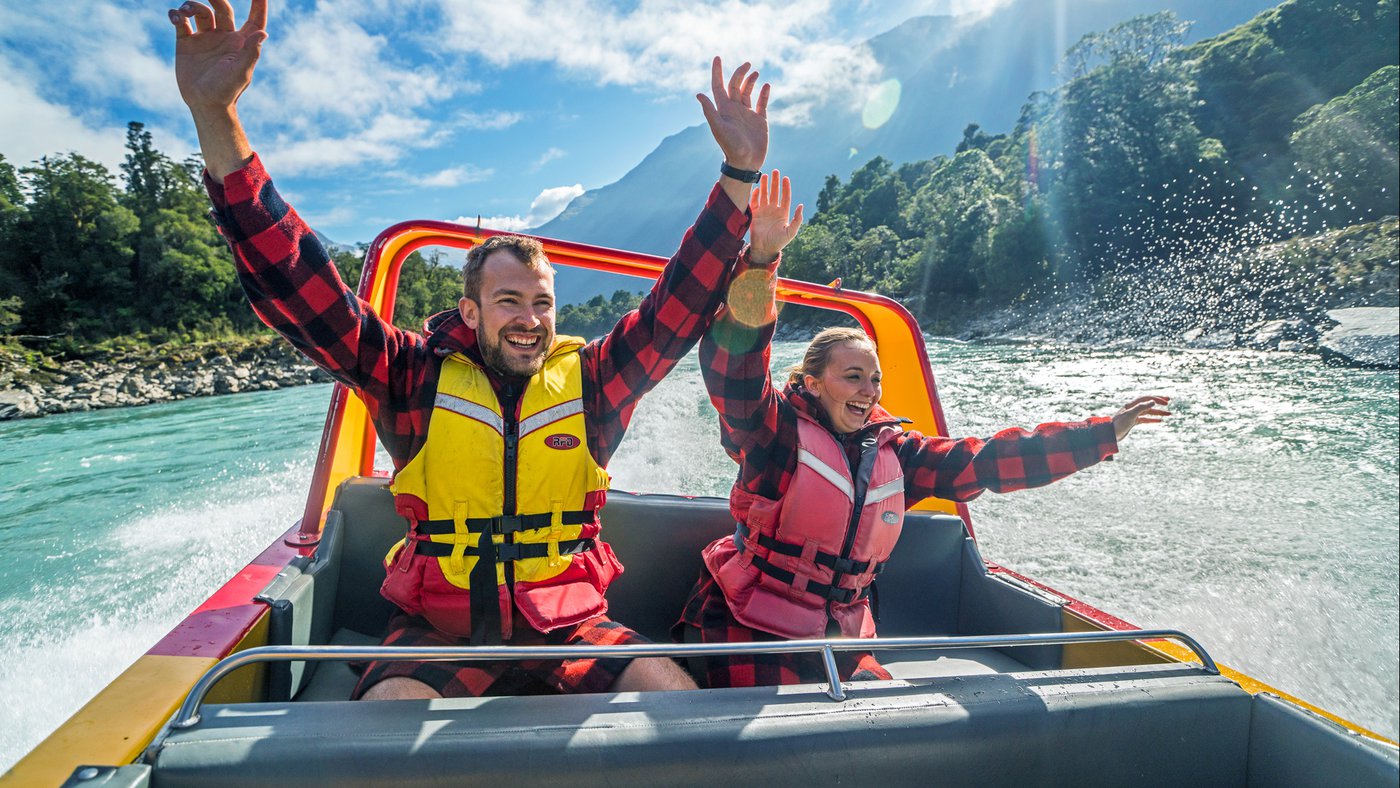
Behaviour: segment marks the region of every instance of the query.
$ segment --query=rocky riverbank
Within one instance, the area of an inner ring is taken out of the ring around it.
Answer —
[[[1032,342],[1062,342],[1108,348],[1181,347],[1200,349],[1243,349],[1317,354],[1330,363],[1365,368],[1400,369],[1400,310],[1395,307],[1355,307],[1328,310],[1319,315],[1258,320],[1236,328],[1205,322],[1180,330],[1153,330],[1133,321],[1116,320],[1082,300],[1048,306],[1040,303],[1031,308],[1003,308],[967,321],[955,338],[971,341]]]
[[[141,405],[204,396],[273,389],[329,381],[329,377],[279,339],[271,336],[228,343],[209,343],[192,346],[165,346],[143,351],[102,353],[79,359],[56,359],[0,346],[0,420],[35,417],[52,414]]]

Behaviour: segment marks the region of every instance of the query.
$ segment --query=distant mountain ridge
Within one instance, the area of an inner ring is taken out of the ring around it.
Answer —
[[[1134,16],[1168,9],[1195,23],[1190,38],[1194,41],[1224,32],[1276,4],[1263,0],[1221,3],[1210,0],[1090,0],[1063,4],[1018,0],[983,19],[972,21],[946,16],[915,17],[867,42],[888,80],[898,80],[901,100],[887,122],[875,129],[865,128],[860,112],[840,107],[824,107],[817,122],[804,127],[773,126],[768,167],[777,166],[794,179],[795,199],[814,209],[815,197],[829,174],[846,179],[851,171],[878,155],[897,163],[952,153],[968,123],[976,123],[992,134],[1012,128],[1028,95],[1057,85],[1056,70],[1064,50],[1086,33],[1105,29]],[[578,196],[558,217],[533,231],[538,235],[668,256],[695,216],[717,174],[720,154],[704,125],[696,125],[669,136],[618,181]],[[642,280],[564,268],[556,279],[561,303],[574,303],[619,289],[644,290]]]

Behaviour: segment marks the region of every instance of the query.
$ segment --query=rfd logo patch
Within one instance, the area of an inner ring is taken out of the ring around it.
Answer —
[[[567,450],[575,448],[579,446],[581,442],[576,436],[568,434],[559,433],[547,436],[544,440],[546,446],[553,449],[562,450]]]

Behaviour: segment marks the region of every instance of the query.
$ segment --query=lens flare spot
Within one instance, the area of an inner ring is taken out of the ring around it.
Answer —
[[[731,314],[735,320],[749,327],[758,327],[773,321],[776,315],[774,290],[775,284],[768,271],[757,269],[749,269],[738,275],[730,285],[727,301]]]
[[[901,98],[902,86],[898,79],[890,79],[879,84],[873,89],[864,106],[862,113],[862,121],[864,126],[869,129],[876,129],[887,123],[898,107]]]

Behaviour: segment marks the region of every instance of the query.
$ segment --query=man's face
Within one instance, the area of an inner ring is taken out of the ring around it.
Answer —
[[[481,273],[480,303],[464,297],[459,303],[459,311],[468,326],[476,331],[480,350],[486,364],[501,373],[525,376],[533,375],[541,369],[554,338],[555,310],[553,272],[547,268],[541,272],[518,261],[510,251],[499,249],[489,254],[484,261]]]

